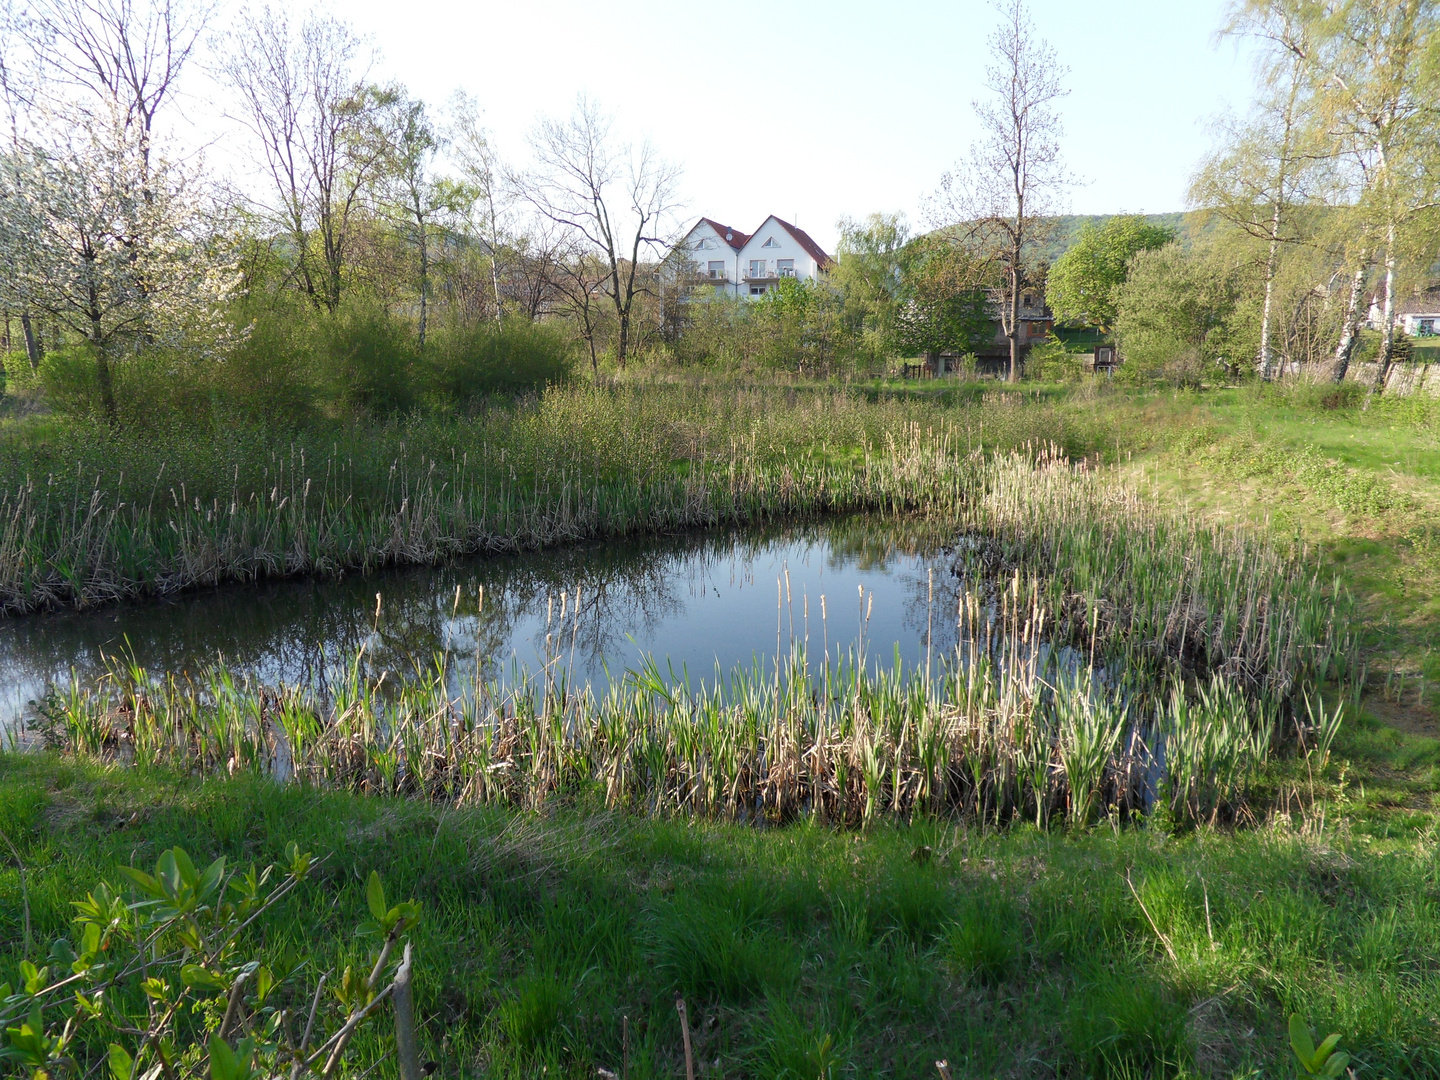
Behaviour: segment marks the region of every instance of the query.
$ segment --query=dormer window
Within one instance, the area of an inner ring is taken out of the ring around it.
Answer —
[[[766,240],[762,246],[762,248],[779,248],[781,245],[772,237]]]
[[[1028,307],[1034,307],[1034,299],[1032,294],[1024,294],[1023,299],[1023,306]]]

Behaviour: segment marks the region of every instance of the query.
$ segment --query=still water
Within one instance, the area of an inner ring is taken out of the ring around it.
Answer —
[[[52,686],[96,678],[111,659],[131,660],[152,673],[197,671],[221,659],[235,672],[270,683],[304,684],[323,690],[342,674],[364,644],[371,668],[408,673],[443,651],[479,661],[488,678],[516,679],[541,668],[547,654],[562,653],[573,685],[587,681],[598,690],[648,659],[696,682],[773,655],[806,636],[812,656],[863,645],[872,665],[914,665],[955,646],[959,581],[951,571],[950,534],[933,524],[846,518],[812,524],[728,530],[622,541],[331,579],[306,579],[188,593],[162,602],[111,607],[90,613],[33,616],[0,621],[0,728],[11,726]],[[561,637],[561,603],[567,612]]]

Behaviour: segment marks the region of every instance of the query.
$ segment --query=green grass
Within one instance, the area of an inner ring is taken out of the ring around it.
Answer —
[[[585,1076],[621,1066],[623,1024],[630,1028],[630,1076],[676,1076],[681,1070],[680,1031],[671,995],[685,994],[704,1076],[927,1076],[946,1057],[957,1076],[1288,1076],[1285,1019],[1296,1010],[1323,1032],[1338,1031],[1365,1076],[1421,1076],[1440,1070],[1433,1018],[1440,1007],[1440,882],[1432,833],[1379,839],[1298,820],[1234,835],[1203,830],[1180,839],[1147,829],[1069,834],[979,831],[927,819],[850,834],[803,822],[780,830],[627,817],[556,805],[546,815],[443,807],[237,778],[204,782],[165,771],[104,769],[38,756],[0,758],[0,823],[26,863],[36,935],[44,942],[66,930],[68,903],[122,862],[150,863],[162,847],[181,843],[199,859],[272,860],[292,838],[329,862],[257,931],[268,948],[325,967],[347,959],[356,947],[340,933],[363,917],[363,878],[378,868],[392,894],[420,899],[418,1001],[426,1052],[447,1076]],[[20,934],[19,878],[8,858],[0,883],[0,966],[12,967]],[[378,1028],[357,1050],[362,1066],[383,1049]]]

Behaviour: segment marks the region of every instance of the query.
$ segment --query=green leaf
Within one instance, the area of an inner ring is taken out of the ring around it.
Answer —
[[[186,964],[181,969],[181,977],[185,985],[199,989],[210,990],[223,990],[225,986],[224,982],[216,975],[200,965],[194,964]]]
[[[255,988],[257,1004],[263,1004],[274,984],[274,977],[268,967],[260,966],[255,975]]]
[[[1335,1049],[1341,1037],[1337,1032],[1328,1036],[1315,1051],[1313,1060],[1316,1065],[1323,1064],[1330,1056]]]
[[[162,886],[156,878],[134,867],[122,866],[117,868],[119,872],[128,878],[144,893],[157,899],[163,898],[165,894]]]
[[[108,1058],[109,1067],[113,1080],[132,1080],[134,1069],[134,1062],[130,1055],[121,1045],[111,1043],[109,1047]]]
[[[1315,1050],[1313,1040],[1308,1025],[1297,1012],[1289,1017],[1289,1027],[1290,1045],[1307,1073],[1314,1073],[1314,1064]]]
[[[226,862],[225,858],[221,856],[208,867],[200,879],[196,891],[201,900],[206,900],[214,893],[224,875]]]
[[[1351,1057],[1347,1053],[1339,1052],[1330,1057],[1325,1063],[1323,1071],[1319,1074],[1327,1080],[1337,1080],[1344,1072]]]
[[[377,921],[384,922],[388,913],[383,886],[378,871],[372,871],[367,884],[367,900],[369,909],[372,915]]]
[[[178,896],[179,891],[182,881],[180,870],[175,855],[179,847],[163,852],[157,861],[156,868],[156,876],[162,889],[162,895],[172,899]]]
[[[217,1036],[212,1036],[208,1044],[210,1063],[210,1073],[212,1080],[241,1080],[242,1074],[240,1062],[229,1046]]]
[[[185,885],[193,888],[198,884],[199,876],[192,861],[184,849],[177,845],[172,849],[175,863],[181,879]]]

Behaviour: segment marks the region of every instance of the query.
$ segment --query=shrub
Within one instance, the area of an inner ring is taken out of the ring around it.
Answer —
[[[410,329],[376,306],[357,303],[343,307],[331,316],[317,316],[315,337],[324,393],[332,403],[349,413],[383,414],[408,411],[418,402],[417,369],[418,351]]]
[[[371,955],[334,976],[325,995],[323,978],[312,995],[300,980],[321,974],[291,963],[272,946],[256,945],[248,927],[310,876],[316,860],[290,843],[284,864],[236,871],[221,857],[202,869],[179,846],[161,853],[153,874],[123,866],[124,888],[104,881],[73,903],[76,936],[56,939],[43,962],[22,961],[18,986],[0,982],[1,1063],[33,1078],[100,1075],[106,1066],[115,1080],[206,1075],[219,1080],[309,1072],[321,1061],[340,1064],[352,1035],[387,994],[395,1001],[396,1028],[413,1032],[409,944],[396,948],[420,919],[420,908],[410,900],[391,907],[377,873],[372,873],[365,893],[371,917],[356,933],[377,943]],[[303,1030],[286,1021],[297,1003],[313,1002]],[[399,1049],[418,1070],[413,1042]]]
[[[440,404],[463,405],[492,394],[535,389],[567,380],[574,365],[574,346],[561,327],[515,318],[504,323],[457,324],[441,327],[427,346],[425,360],[431,387]]]

